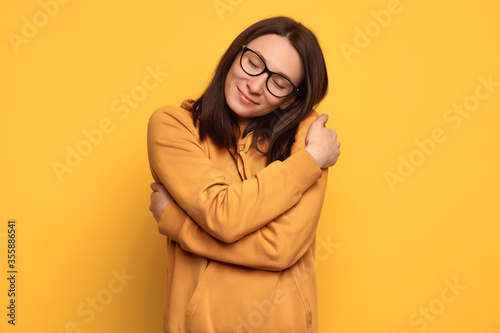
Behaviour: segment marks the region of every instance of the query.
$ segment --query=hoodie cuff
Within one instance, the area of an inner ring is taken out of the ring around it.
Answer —
[[[311,186],[318,180],[321,178],[322,174],[321,169],[314,158],[312,156],[305,148],[301,148],[294,153],[283,162],[287,167],[291,174],[293,175],[302,194]]]
[[[163,212],[158,223],[158,228],[159,232],[167,237],[172,240],[178,242],[178,236],[181,229],[188,215],[185,212],[174,200],[173,200],[168,203]]]

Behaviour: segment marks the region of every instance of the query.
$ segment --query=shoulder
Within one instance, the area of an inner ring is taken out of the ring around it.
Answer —
[[[185,100],[180,107],[174,106],[168,106],[170,105],[163,106],[154,111],[150,117],[149,122],[173,122],[174,120],[180,122],[193,123],[193,118],[190,106],[192,104],[187,104],[190,100]]]
[[[182,128],[187,130],[193,134],[197,132],[197,129],[193,123],[193,117],[192,113],[189,108],[189,105],[185,105],[187,101],[184,101],[180,107],[172,106],[163,106],[154,111],[149,118],[148,127],[149,131],[159,128],[163,129],[168,128]]]

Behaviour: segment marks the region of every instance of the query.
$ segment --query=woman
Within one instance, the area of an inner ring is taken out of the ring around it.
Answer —
[[[328,81],[322,52],[314,34],[298,22],[286,17],[277,17],[258,22],[245,30],[235,39],[221,59],[210,84],[198,101],[185,100],[180,107],[162,107],[153,113],[148,124],[148,152],[152,174],[156,182],[151,185],[153,191],[150,209],[158,222],[159,231],[168,237],[168,256],[164,319],[164,332],[317,332],[317,296],[314,263],[315,234],[324,198],[328,168],[336,163],[340,146],[335,132],[325,127],[327,115],[318,116],[313,109],[326,96]]]

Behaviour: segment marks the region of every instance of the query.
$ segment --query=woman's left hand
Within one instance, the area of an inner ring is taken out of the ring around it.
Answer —
[[[151,202],[149,209],[152,213],[157,222],[159,222],[161,216],[165,208],[169,202],[173,200],[173,199],[168,192],[164,186],[160,183],[152,183],[150,186],[153,191],[150,198]]]

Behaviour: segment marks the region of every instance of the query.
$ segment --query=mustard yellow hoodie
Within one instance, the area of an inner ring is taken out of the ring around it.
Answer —
[[[193,126],[192,101],[187,100],[179,107],[163,107],[153,112],[148,125],[148,153],[153,178],[164,185],[175,200],[168,204],[159,221],[159,231],[167,237],[167,269],[164,311],[164,332],[220,333],[279,332],[294,333],[317,332],[317,294],[314,262],[315,248],[315,235],[324,197],[327,179],[327,169],[322,170],[305,148],[305,138],[310,125],[318,115],[313,110],[299,126],[291,156],[284,161],[276,161],[266,167],[266,158],[252,146],[252,132],[238,141],[238,150],[218,148],[210,139],[200,141],[197,127]]]

